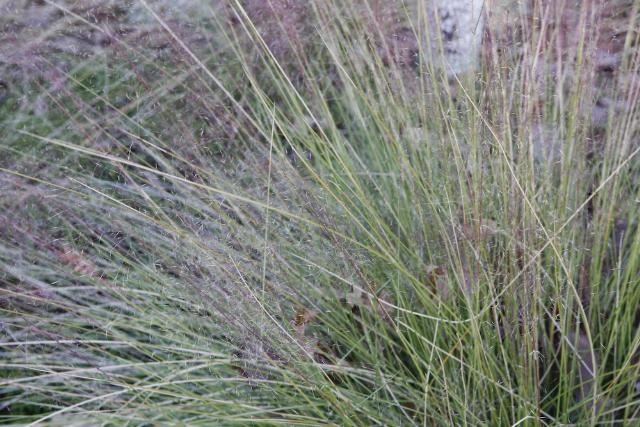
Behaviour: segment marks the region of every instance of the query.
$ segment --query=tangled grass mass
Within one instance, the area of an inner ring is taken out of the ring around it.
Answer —
[[[0,3],[0,424],[22,426],[181,426],[244,425],[369,426],[640,426],[640,2],[636,0],[101,0],[5,0]]]

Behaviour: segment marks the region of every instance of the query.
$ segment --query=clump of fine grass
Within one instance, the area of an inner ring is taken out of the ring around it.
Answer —
[[[640,232],[638,228],[638,4],[616,2],[620,62],[614,74],[604,77],[598,70],[604,24],[602,10],[588,1],[576,10],[537,0],[505,22],[489,7],[480,69],[452,76],[437,38],[437,24],[426,9],[366,2],[310,2],[289,15],[280,1],[271,2],[268,29],[255,15],[269,10],[252,2],[216,2],[201,24],[202,37],[188,44],[173,23],[142,1],[176,51],[168,65],[122,36],[116,41],[143,69],[133,74],[127,64],[82,60],[75,71],[61,70],[67,85],[49,93],[49,127],[4,112],[10,137],[4,145],[0,226],[2,338],[0,352],[2,420],[17,424],[101,424],[489,425],[632,424],[638,420]],[[415,54],[406,62],[393,35],[397,21]],[[603,93],[611,100],[603,122]]]

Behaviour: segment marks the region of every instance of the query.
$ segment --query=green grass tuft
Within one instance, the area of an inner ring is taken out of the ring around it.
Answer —
[[[87,58],[44,53],[32,78],[12,81],[0,105],[0,422],[19,425],[595,425],[635,425],[640,418],[640,177],[640,58],[637,1],[608,1],[609,10],[589,1],[576,8],[541,0],[502,9],[487,1],[480,68],[452,76],[435,22],[424,7],[411,8],[412,2],[348,1],[217,1],[203,6],[203,13],[182,24],[155,3],[139,2],[156,36],[148,45],[126,32],[111,34],[113,46]],[[59,3],[63,14],[85,28],[107,32],[107,28]],[[614,70],[605,67],[604,50],[619,58]]]

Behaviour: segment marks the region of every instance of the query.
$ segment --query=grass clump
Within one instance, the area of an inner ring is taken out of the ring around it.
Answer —
[[[122,33],[113,37],[119,56],[109,50],[62,68],[56,55],[44,57],[63,79],[49,87],[43,74],[34,93],[47,106],[37,119],[17,106],[17,94],[0,108],[3,132],[0,205],[0,307],[3,335],[0,344],[0,415],[5,423],[33,425],[227,425],[634,425],[640,416],[639,351],[640,264],[638,126],[638,2],[583,3],[579,8],[543,0],[508,6],[509,20],[493,2],[484,9],[483,44],[478,68],[453,74],[447,66],[446,45],[431,9],[408,2],[300,2],[268,1],[215,1],[187,31],[156,4],[139,3],[172,53],[158,58],[155,50]],[[62,12],[96,31],[105,28],[61,5]]]

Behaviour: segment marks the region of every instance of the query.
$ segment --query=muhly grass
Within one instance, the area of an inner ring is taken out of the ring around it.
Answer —
[[[0,215],[0,373],[0,417],[6,425],[94,425],[635,425],[640,417],[640,347],[639,114],[638,2],[617,2],[622,48],[619,70],[602,83],[596,58],[602,21],[599,5],[586,2],[575,10],[573,29],[559,23],[567,9],[536,0],[527,9],[514,7],[507,23],[487,5],[483,52],[478,70],[452,74],[428,8],[399,2],[384,9],[387,21],[378,20],[379,2],[315,1],[289,8],[278,0],[260,20],[251,1],[212,2],[194,29],[204,35],[196,42],[187,42],[168,18],[142,1],[175,55],[165,62],[124,36],[116,38],[121,56],[85,59],[64,70],[52,56],[46,64],[64,75],[64,84],[34,83],[49,108],[42,118],[3,110]],[[400,22],[417,41],[408,61],[384,22]]]

